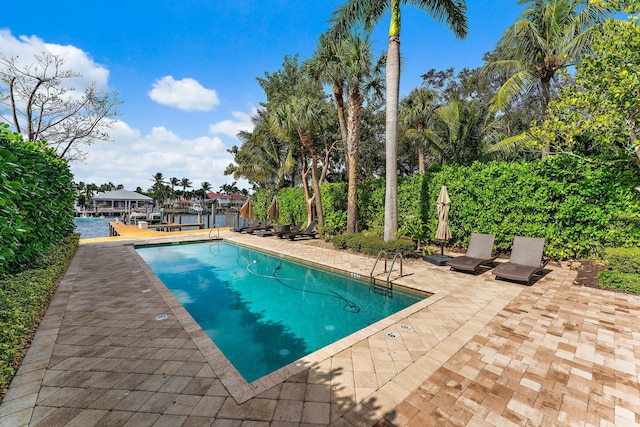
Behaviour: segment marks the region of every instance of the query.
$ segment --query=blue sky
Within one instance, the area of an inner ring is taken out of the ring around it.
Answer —
[[[28,2],[16,1],[4,4],[0,24],[0,53],[27,61],[44,50],[63,56],[70,68],[83,74],[78,86],[95,80],[100,88],[117,91],[122,102],[118,123],[110,132],[113,142],[98,142],[85,150],[89,154],[85,162],[71,162],[76,181],[99,184],[109,182],[124,184],[126,189],[149,188],[154,173],[161,172],[167,177],[189,178],[197,189],[203,181],[211,182],[214,191],[234,178],[222,174],[232,158],[225,150],[240,143],[234,136],[240,130],[251,130],[250,117],[265,97],[255,78],[279,70],[285,55],[299,54],[302,60],[311,56],[317,45],[318,36],[328,28],[330,15],[344,1],[332,0],[310,2],[295,0],[256,1],[174,0],[114,0],[89,7],[87,2],[74,0],[58,2],[34,0]],[[479,67],[483,54],[493,49],[497,40],[523,9],[515,0],[468,1],[469,36],[464,40],[456,39],[445,25],[436,23],[425,12],[405,6],[402,13],[401,51],[402,57],[401,96],[420,85],[421,75],[430,69]],[[376,53],[386,49],[389,16],[380,23],[373,35]]]

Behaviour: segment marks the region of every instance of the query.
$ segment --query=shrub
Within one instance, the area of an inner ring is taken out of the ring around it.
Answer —
[[[65,273],[67,267],[77,248],[79,235],[74,234],[66,237],[58,243],[49,246],[37,263],[37,267],[13,274],[3,276],[0,280],[0,391],[8,384],[14,372],[15,361],[25,345],[25,339],[37,318],[43,311],[57,283]]]
[[[631,292],[636,293],[640,293],[640,274],[624,273],[614,270],[602,270],[599,274],[599,286],[602,288],[614,290]]]
[[[640,248],[610,248],[605,250],[606,258],[610,268],[621,273],[636,274],[640,274]]]
[[[335,248],[342,249],[348,249],[369,255],[376,255],[381,251],[386,251],[389,256],[393,256],[396,252],[400,252],[405,257],[413,255],[415,251],[415,245],[413,241],[406,239],[397,239],[392,241],[386,242],[380,236],[371,234],[359,233],[355,234],[346,234],[335,236],[332,240]]]

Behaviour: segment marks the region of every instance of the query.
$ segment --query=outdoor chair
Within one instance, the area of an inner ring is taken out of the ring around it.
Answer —
[[[273,234],[278,237],[280,238],[284,238],[287,234],[300,232],[304,223],[303,221],[299,221],[294,227],[287,231],[274,232]]]
[[[254,227],[260,224],[260,221],[256,220],[251,220],[249,224],[242,226],[237,226],[233,228],[232,227],[232,231],[237,232],[242,232],[251,227]]]
[[[243,231],[243,232],[248,234],[252,234],[257,231],[262,230],[268,230],[268,225],[267,221],[261,222],[263,221],[258,221],[258,223],[254,226],[249,227],[244,230]]]
[[[546,264],[543,260],[544,238],[532,238],[519,236],[515,236],[511,254],[509,261],[498,265],[492,270],[492,274],[498,278],[521,282],[530,283],[533,276],[542,271]]]
[[[298,237],[303,237],[316,238],[318,233],[315,229],[316,225],[316,221],[311,221],[305,230],[296,232],[291,232],[287,233],[282,237],[287,239],[293,240]]]
[[[451,267],[451,270],[457,270],[467,272],[476,273],[481,266],[491,266],[497,255],[492,255],[493,246],[495,238],[494,234],[471,233],[469,244],[465,255],[456,257],[447,262],[447,265]]]

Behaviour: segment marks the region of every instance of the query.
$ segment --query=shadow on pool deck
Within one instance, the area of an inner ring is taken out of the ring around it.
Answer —
[[[531,287],[496,280],[488,273],[476,276],[453,272],[418,260],[405,263],[406,276],[397,282],[434,294],[423,307],[395,316],[305,360],[297,368],[246,385],[208,338],[136,254],[127,240],[81,245],[0,408],[0,425],[22,426],[101,425],[241,425],[243,420],[252,425],[535,425],[629,425],[640,422],[640,388],[638,384],[640,336],[637,320],[640,314],[640,297],[572,285],[576,272],[554,268]],[[297,242],[227,232],[222,235],[229,240],[367,276],[374,259]],[[187,235],[167,236],[153,242],[193,238]],[[168,314],[165,320],[155,320],[159,314]]]

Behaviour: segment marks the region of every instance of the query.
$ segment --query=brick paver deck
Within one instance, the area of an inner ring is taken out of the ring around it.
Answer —
[[[453,272],[421,261],[406,262],[400,284],[433,293],[430,298],[253,383],[247,384],[141,259],[127,240],[82,244],[40,325],[30,349],[0,406],[0,426],[64,426],[261,426],[332,425],[336,426],[525,425],[635,425],[640,423],[640,297],[574,286],[575,271],[551,269],[531,287],[496,280],[488,273],[476,276]],[[366,276],[374,262],[371,258],[321,248],[306,241],[289,241],[223,232],[226,239]],[[166,236],[154,241],[196,238],[196,233]]]

